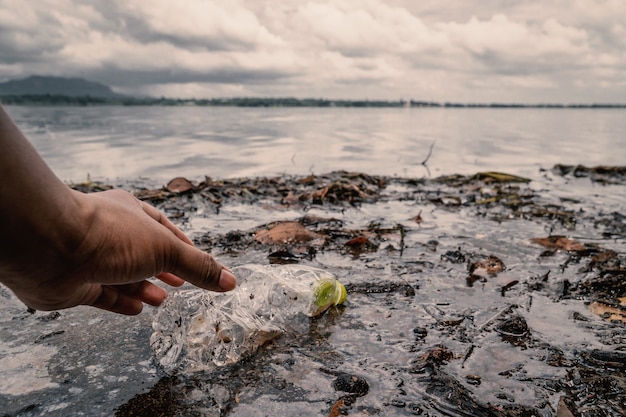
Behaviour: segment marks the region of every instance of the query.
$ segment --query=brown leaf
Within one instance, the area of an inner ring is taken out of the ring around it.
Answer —
[[[477,261],[469,265],[469,270],[470,274],[474,274],[476,272],[480,270],[484,270],[489,276],[495,276],[506,268],[504,262],[494,255],[490,255],[487,259]]]
[[[286,221],[277,224],[271,228],[259,231],[254,238],[261,243],[266,244],[274,244],[297,243],[309,242],[316,239],[323,239],[324,236],[306,229],[301,223],[294,221]]]
[[[487,183],[495,182],[498,183],[527,183],[531,181],[530,179],[522,177],[517,176],[510,174],[498,172],[480,172],[476,174],[471,178],[482,180]]]
[[[453,353],[447,346],[439,345],[432,348],[420,356],[418,360],[426,363],[439,366],[449,361],[455,357]]]
[[[570,410],[565,400],[565,397],[560,397],[558,404],[557,411],[557,417],[574,417],[573,413]]]
[[[346,242],[346,246],[354,247],[366,245],[370,245],[375,246],[367,237],[363,236],[359,236],[359,237],[354,238]]]
[[[326,195],[330,189],[330,186],[327,186],[322,189],[318,190],[311,194],[311,197],[313,201],[322,201],[326,196]]]
[[[301,184],[308,185],[314,184],[315,182],[315,177],[314,175],[310,175],[306,177],[298,180],[297,182]]]
[[[176,177],[169,182],[166,186],[166,189],[171,192],[178,193],[183,193],[191,190],[194,188],[190,181],[185,178],[181,177]]]
[[[567,238],[563,236],[549,236],[545,238],[535,238],[531,239],[531,242],[541,245],[549,249],[556,249],[570,251],[583,251],[587,249],[585,245],[574,240]]]
[[[135,197],[141,200],[156,201],[167,200],[169,193],[164,190],[160,189],[155,190],[142,190],[135,193]]]
[[[597,301],[593,301],[589,306],[591,312],[597,315],[610,322],[620,322],[626,325],[626,306],[622,303],[618,306],[613,306]]]
[[[345,415],[345,410],[346,406],[343,399],[339,399],[332,407],[329,414],[329,417],[338,417],[342,415]]]

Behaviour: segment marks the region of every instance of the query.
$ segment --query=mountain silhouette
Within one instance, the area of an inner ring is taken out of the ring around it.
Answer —
[[[72,78],[48,76],[39,76],[35,75],[22,79],[16,80],[12,80],[0,83],[0,95],[59,95],[75,97],[84,96],[112,98],[119,97],[123,97],[123,95],[115,93],[109,86],[80,78]]]

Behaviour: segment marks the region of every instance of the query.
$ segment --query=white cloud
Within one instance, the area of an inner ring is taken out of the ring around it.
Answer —
[[[499,14],[486,21],[481,21],[474,16],[466,24],[452,23],[441,23],[436,26],[451,38],[454,44],[467,50],[479,56],[491,56],[503,61],[519,62],[531,58],[542,59],[546,57],[565,56],[577,57],[589,50],[586,31],[565,26],[552,18],[547,19],[539,25],[533,25],[512,21],[505,15]]]
[[[199,44],[205,44],[230,49],[244,48],[253,50],[259,47],[278,46],[281,42],[280,38],[273,35],[259,22],[255,14],[235,0],[218,2],[207,0],[189,0],[182,2],[174,2],[167,0],[156,0],[148,2],[118,1],[121,10],[126,10],[135,18],[145,22],[155,35],[160,34],[187,41],[194,40]]]
[[[406,53],[429,50],[435,50],[445,46],[446,39],[440,35],[428,29],[420,20],[403,9],[390,7],[382,2],[375,0],[350,3],[334,2],[308,2],[298,7],[293,17],[293,26],[298,28],[309,36],[318,39],[331,50],[336,50],[348,56],[355,55],[365,55],[385,53]],[[356,3],[359,7],[354,7]]]

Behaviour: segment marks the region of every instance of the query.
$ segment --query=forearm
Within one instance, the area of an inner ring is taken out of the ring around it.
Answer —
[[[63,251],[64,246],[71,247],[72,223],[71,219],[79,213],[80,209],[71,189],[58,179],[15,125],[0,105],[0,235],[0,281],[8,282],[13,274],[12,269],[25,265],[36,263],[36,259],[23,259],[38,254],[38,250],[55,251]]]

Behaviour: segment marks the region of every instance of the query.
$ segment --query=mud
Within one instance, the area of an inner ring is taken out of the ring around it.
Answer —
[[[193,181],[179,178],[162,187],[123,186],[160,209],[191,235],[196,245],[229,265],[249,263],[305,263],[331,270],[347,287],[348,302],[311,321],[305,333],[283,335],[244,361],[209,373],[169,376],[156,369],[158,381],[145,388],[134,388],[124,402],[111,401],[110,411],[118,416],[160,415],[164,416],[373,415],[396,416],[623,416],[625,411],[626,349],[626,167],[588,167],[558,165],[530,179],[502,173],[486,172],[468,176],[455,175],[431,179],[375,176],[362,173],[338,172],[320,175]],[[5,416],[37,415],[37,393],[18,403]],[[37,343],[46,344],[67,336],[61,326],[40,337]],[[89,183],[74,186],[84,191],[108,189],[109,185]]]

